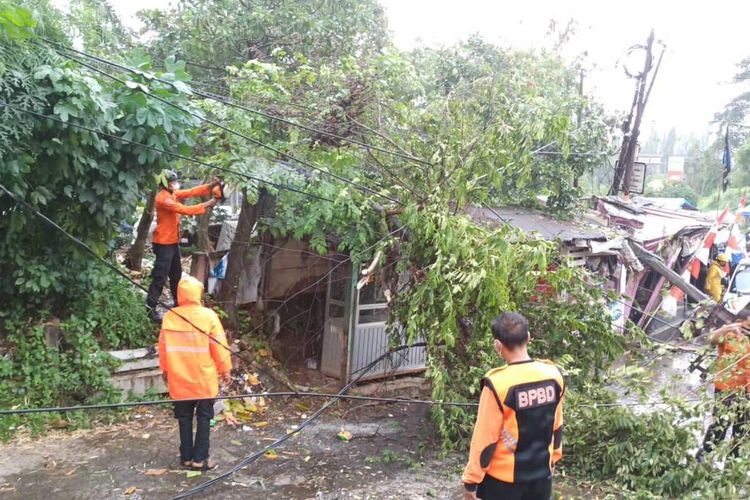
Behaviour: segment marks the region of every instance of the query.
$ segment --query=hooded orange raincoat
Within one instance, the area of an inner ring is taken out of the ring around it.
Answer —
[[[159,358],[161,370],[168,375],[167,379],[170,397],[174,399],[189,399],[212,398],[218,395],[218,374],[231,371],[231,357],[223,327],[215,312],[201,305],[202,284],[190,275],[181,279],[178,286],[178,306],[165,314],[159,338]]]
[[[206,204],[202,203],[194,205],[184,205],[178,201],[190,198],[207,196],[211,194],[211,190],[210,185],[206,184],[189,189],[171,192],[166,189],[161,189],[157,195],[155,201],[157,224],[153,234],[153,243],[167,245],[179,243],[180,229],[180,215],[201,215],[205,213],[206,209]]]

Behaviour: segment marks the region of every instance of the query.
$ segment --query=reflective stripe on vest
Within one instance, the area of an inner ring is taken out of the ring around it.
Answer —
[[[178,352],[201,353],[209,353],[209,346],[197,346],[199,347],[191,346],[174,346],[168,345],[166,348],[167,352]]]

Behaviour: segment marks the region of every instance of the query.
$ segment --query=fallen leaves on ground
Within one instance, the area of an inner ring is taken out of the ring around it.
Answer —
[[[276,460],[278,457],[278,455],[275,449],[270,449],[264,453],[264,455],[267,459]]]
[[[137,488],[135,486],[131,486],[124,491],[124,495],[127,496],[129,496],[133,494],[137,491]]]
[[[295,405],[296,410],[301,412],[305,412],[310,410],[310,406],[309,405],[304,403],[305,402],[297,402]]]
[[[160,476],[168,473],[168,469],[164,468],[159,468],[161,469],[148,469],[143,473],[147,476]]]
[[[226,413],[225,411],[224,415],[226,423],[231,426],[238,426],[240,423],[238,419],[231,413]]]

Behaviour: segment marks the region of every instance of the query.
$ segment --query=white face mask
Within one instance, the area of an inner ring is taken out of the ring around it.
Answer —
[[[169,184],[171,190],[172,189],[174,191],[180,190],[181,186],[181,185],[178,181],[174,181]]]

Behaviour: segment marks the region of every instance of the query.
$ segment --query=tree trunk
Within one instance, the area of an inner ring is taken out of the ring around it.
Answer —
[[[127,252],[125,260],[125,264],[128,269],[135,271],[142,271],[142,260],[144,255],[146,242],[149,230],[154,217],[155,199],[157,192],[155,189],[148,196],[144,210],[137,227],[137,235],[133,244]]]
[[[215,251],[209,237],[209,225],[211,213],[211,209],[209,208],[204,215],[199,216],[196,230],[196,234],[200,251],[207,253]]]
[[[214,251],[214,247],[211,243],[209,235],[209,224],[213,208],[207,208],[206,213],[198,217],[198,221],[196,230],[196,234],[200,251],[207,253]],[[204,179],[204,184],[211,183],[210,178]],[[210,194],[208,200],[212,199],[213,194]]]
[[[229,251],[225,278],[217,296],[217,300],[227,313],[229,328],[236,332],[239,324],[237,312],[236,301],[241,271],[247,260],[251,244],[252,231],[258,220],[258,207],[259,203],[252,205],[247,201],[246,191],[243,189],[242,203],[236,232]]]

